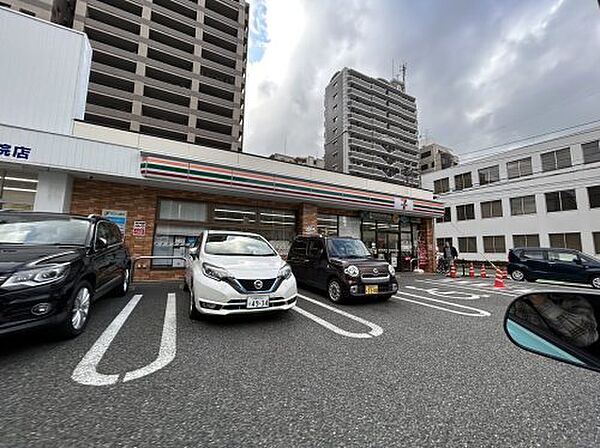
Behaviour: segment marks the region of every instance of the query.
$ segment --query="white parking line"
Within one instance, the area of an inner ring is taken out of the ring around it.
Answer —
[[[475,294],[471,292],[467,292],[454,290],[441,290],[438,288],[420,288],[410,285],[406,285],[404,288],[424,292],[432,296],[458,300],[477,300],[481,298],[486,298],[491,297],[487,294]]]
[[[502,295],[510,297],[517,297],[518,294],[513,294],[499,290],[500,289],[495,289],[491,287],[466,286],[458,285],[453,285],[453,287],[460,289],[470,290],[480,292],[484,291],[489,292],[495,294]],[[415,280],[416,282],[427,283],[441,284],[448,287],[448,282],[444,282],[436,280]]]
[[[83,385],[98,386],[112,385],[117,383],[122,374],[102,374],[97,371],[97,367],[116,336],[142,297],[141,293],[133,296],[117,317],[113,320],[75,368],[71,377],[75,381]],[[168,295],[160,347],[158,357],[151,363],[141,368],[127,372],[124,376],[123,382],[135,380],[153,373],[165,367],[176,357],[176,293],[169,293]]]
[[[142,296],[141,294],[136,294],[132,298],[119,314],[106,329],[78,364],[72,374],[72,379],[77,382],[84,385],[98,386],[115,384],[119,378],[119,374],[105,375],[97,372],[97,367],[111,343],[131,313],[139,302]]]
[[[462,315],[473,317],[489,317],[491,314],[487,311],[467,306],[444,301],[437,299],[430,298],[404,292],[399,292],[392,298],[396,300],[400,300],[424,306],[433,308],[447,312]],[[468,312],[455,310],[428,303],[424,303],[416,300],[409,299],[404,296],[425,300],[438,303],[452,307],[458,308],[471,311],[472,312]]]
[[[176,355],[176,298],[175,293],[169,293],[168,296],[160,348],[158,356],[152,363],[136,370],[127,372],[122,382],[127,382],[133,380],[149,375],[163,368],[173,361]]]
[[[364,339],[379,336],[383,333],[383,329],[379,326],[369,321],[336,308],[304,295],[298,294],[299,297],[355,321],[360,323],[370,328],[369,333],[359,333],[349,332],[297,306],[292,309],[331,331],[343,336],[353,338],[360,338]]]

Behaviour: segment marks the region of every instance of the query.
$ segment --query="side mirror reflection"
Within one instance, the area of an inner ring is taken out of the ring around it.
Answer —
[[[582,367],[600,371],[600,339],[599,335],[600,309],[600,295],[594,294],[582,294],[571,292],[538,292],[525,295],[518,298],[509,305],[504,322],[504,328],[507,335],[512,342],[521,348],[537,354]]]

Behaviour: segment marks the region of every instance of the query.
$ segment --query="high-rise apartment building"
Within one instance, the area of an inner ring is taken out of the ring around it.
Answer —
[[[420,160],[422,174],[449,168],[458,164],[460,159],[455,155],[451,149],[435,143],[430,143],[422,146],[420,154],[421,162]]]
[[[151,2],[138,0],[77,0],[73,27],[87,34],[93,49],[93,56],[85,121],[136,132],[203,145],[209,147],[237,151],[242,149],[248,29],[249,4],[242,0],[155,0]]]
[[[397,80],[388,81],[383,79],[370,77],[349,68],[344,68],[333,76],[326,89],[325,98],[325,165],[326,169],[412,186],[419,186],[420,179],[419,166],[419,151],[417,145],[417,115],[415,98],[405,93],[403,83]]]

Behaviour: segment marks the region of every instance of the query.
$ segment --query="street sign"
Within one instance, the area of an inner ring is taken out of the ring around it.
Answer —
[[[136,237],[144,237],[146,234],[146,221],[134,221],[132,232],[132,235]]]

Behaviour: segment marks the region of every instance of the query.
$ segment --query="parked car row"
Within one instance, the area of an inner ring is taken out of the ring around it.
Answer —
[[[92,302],[104,296],[127,294],[132,274],[132,262],[118,226],[106,218],[95,216],[87,217],[61,214],[9,211],[0,211],[0,335],[39,327],[56,327],[64,337],[74,337],[83,332],[89,320]],[[291,309],[297,302],[297,283],[325,291],[332,302],[340,303],[351,297],[386,300],[398,290],[394,268],[385,261],[374,259],[362,241],[354,238],[313,236],[296,238],[292,244],[287,262],[282,259],[270,243],[260,235],[242,232],[209,230],[200,234],[188,252],[184,280],[185,287],[189,290],[189,317],[195,320],[202,315],[221,315],[253,313]]]

